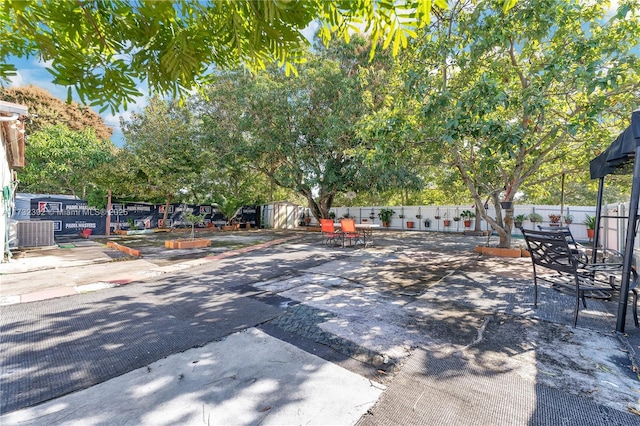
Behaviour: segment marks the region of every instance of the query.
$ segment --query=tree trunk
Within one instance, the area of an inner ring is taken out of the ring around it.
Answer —
[[[329,218],[329,213],[335,194],[336,193],[321,193],[317,200],[313,198],[312,192],[308,190],[299,191],[306,197],[310,210],[314,217],[318,220],[324,218]]]
[[[273,202],[274,185],[274,181],[273,178],[269,177],[269,201],[272,202]]]
[[[164,228],[168,227],[167,224],[169,209],[171,202],[172,196],[168,194],[167,199],[165,206],[165,209],[163,217],[163,226]]]
[[[491,197],[495,206],[496,214],[496,218],[489,217],[486,210],[484,208],[476,210],[485,221],[498,233],[499,239],[498,248],[510,248],[511,238],[511,229],[513,225],[513,207],[506,211],[506,215],[503,220],[503,211],[500,206],[499,198],[498,198],[497,194]],[[473,197],[476,201],[476,206],[481,199]]]
[[[511,238],[511,228],[513,224],[513,206],[509,209],[504,211],[505,214],[503,218],[503,211],[500,204],[500,200],[497,193],[492,196],[492,197],[496,212],[496,223],[494,227],[498,234],[499,238],[498,248],[510,248]],[[507,199],[504,201],[511,201],[513,200]]]
[[[513,213],[513,208],[506,211],[505,222],[503,226],[497,229],[500,240],[498,246],[501,248],[510,248],[511,244],[511,231],[513,224],[513,219],[512,221]]]

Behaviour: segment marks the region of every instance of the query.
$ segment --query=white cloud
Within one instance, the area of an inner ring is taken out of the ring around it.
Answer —
[[[618,0],[610,0],[607,8],[605,13],[605,17],[608,19],[614,16],[617,13],[618,5],[619,7]]]
[[[313,38],[315,34],[319,27],[319,25],[317,21],[313,21],[301,32],[310,43],[313,43]]]
[[[30,62],[36,67],[45,68],[49,68],[52,66],[53,62],[53,60],[43,61],[39,59],[36,59]]]
[[[9,77],[9,87],[17,87],[25,85],[24,80],[20,71],[17,71],[16,75],[12,77]]]
[[[51,75],[42,68],[19,68],[16,77],[11,79],[11,87],[30,85],[33,85],[46,90],[54,96],[62,100],[66,100],[67,92],[65,87],[56,85],[51,82]]]

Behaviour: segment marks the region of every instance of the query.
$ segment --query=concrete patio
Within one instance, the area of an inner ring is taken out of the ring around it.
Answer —
[[[476,244],[486,243],[487,237],[384,231],[375,234],[375,246],[364,249],[320,246],[320,235],[305,232],[277,234],[278,244],[219,259],[163,262],[164,273],[140,278],[140,260],[118,261],[112,265],[130,264],[138,278],[124,285],[67,298],[2,306],[2,326],[6,330],[21,317],[21,330],[29,327],[24,318],[34,318],[33,327],[47,329],[37,311],[64,311],[65,299],[101,315],[101,300],[167,294],[177,310],[182,301],[209,297],[212,284],[230,294],[241,295],[278,308],[264,320],[246,324],[245,338],[229,331],[221,341],[212,341],[203,346],[205,356],[214,361],[233,350],[238,366],[227,365],[224,371],[241,370],[245,351],[255,340],[294,347],[318,358],[317,368],[328,363],[343,369],[343,378],[358,376],[370,381],[365,387],[355,379],[353,393],[377,387],[370,401],[348,415],[333,417],[332,424],[421,424],[442,422],[456,424],[637,424],[640,411],[638,369],[640,331],[634,327],[629,308],[626,335],[614,333],[617,301],[589,300],[589,308],[580,312],[577,328],[571,327],[575,297],[545,286],[540,291],[538,308],[533,307],[531,260],[481,256],[472,251]],[[115,370],[98,379],[101,396],[93,401],[93,387],[80,386],[75,393],[39,405],[21,404],[10,383],[20,383],[19,377],[7,376],[7,365],[3,365],[3,381],[11,412],[2,416],[3,424],[37,424],[45,411],[51,424],[86,424],[96,412],[118,425],[126,419],[112,416],[104,397],[136,385],[129,375],[139,373]],[[204,394],[189,403],[194,414],[202,403],[222,421],[219,409],[233,407],[237,424],[295,424],[307,422],[323,424],[317,412],[323,404],[337,404],[327,399],[332,387],[327,383],[307,392],[302,400],[269,403],[269,411],[283,416],[248,416],[246,401],[230,390],[223,397]],[[160,418],[170,402],[179,398],[180,388],[176,388],[160,400],[144,399],[132,406],[136,419]],[[30,338],[26,335],[0,345],[4,360],[29,353]],[[152,355],[140,362],[155,372],[154,362],[172,365],[186,360],[177,353],[155,362]],[[81,345],[81,340],[58,346],[62,363],[64,353]],[[96,268],[92,279],[104,283],[106,271]],[[291,416],[297,404],[309,411],[301,417]],[[251,362],[272,364],[273,360],[267,355]],[[185,343],[183,355],[200,351]],[[154,254],[143,255],[142,260],[154,264]],[[269,377],[286,376],[269,369]],[[95,329],[83,332],[98,333],[100,321],[96,321]],[[186,424],[197,424],[195,413]],[[28,366],[38,371],[38,359]],[[33,400],[47,401],[50,397],[43,395]],[[1,286],[0,297],[9,297]],[[136,353],[146,350],[142,342]],[[256,404],[257,412],[267,406]],[[217,379],[207,375],[205,382]]]

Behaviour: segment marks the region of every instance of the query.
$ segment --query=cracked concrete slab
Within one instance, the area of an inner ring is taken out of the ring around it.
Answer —
[[[229,335],[225,339],[163,359],[83,391],[71,394],[39,405],[2,416],[2,425],[22,425],[63,424],[70,425],[127,424],[150,425],[252,424],[271,425],[294,424],[322,425],[333,424],[354,424],[373,404],[384,390],[384,386],[373,382],[270,336],[253,327],[242,332]]]

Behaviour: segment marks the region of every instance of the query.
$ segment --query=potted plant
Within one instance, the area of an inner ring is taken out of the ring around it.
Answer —
[[[345,212],[342,216],[343,218],[348,219],[350,216],[348,212],[346,214]]]
[[[543,217],[540,214],[536,213],[532,213],[530,214],[529,214],[528,218],[532,223],[541,222],[543,221]]]
[[[513,202],[509,201],[501,201],[500,204],[502,209],[507,210],[512,208]]]
[[[573,221],[574,216],[570,214],[566,215],[565,215],[563,219],[566,224],[571,224]]]
[[[471,219],[475,217],[475,213],[469,210],[465,210],[461,212],[460,216],[463,220],[464,222],[464,226],[468,228],[471,227],[472,220]]]
[[[418,219],[421,219],[422,217],[422,215],[421,214],[417,214],[415,217]]]
[[[451,222],[451,220],[447,218],[447,213],[444,214],[443,225],[446,227],[450,226]]]
[[[384,227],[389,227],[390,222],[391,218],[395,212],[391,209],[385,208],[383,208],[379,211],[378,216],[382,223]]]
[[[334,213],[336,212],[331,211],[328,213],[328,217],[333,220],[335,221],[336,214]]]
[[[424,221],[424,225],[426,228],[430,228],[431,224],[431,219],[427,218],[425,218]]]
[[[584,223],[587,229],[587,235],[589,239],[593,239],[595,232],[596,220],[596,216],[591,216],[587,214],[583,223]]]
[[[561,215],[557,214],[549,214],[548,216],[551,226],[559,226],[560,221],[561,219]]]
[[[513,221],[514,219],[514,225],[516,228],[520,228],[522,227],[522,223],[527,219],[527,216],[524,214],[521,214],[514,216]]]

